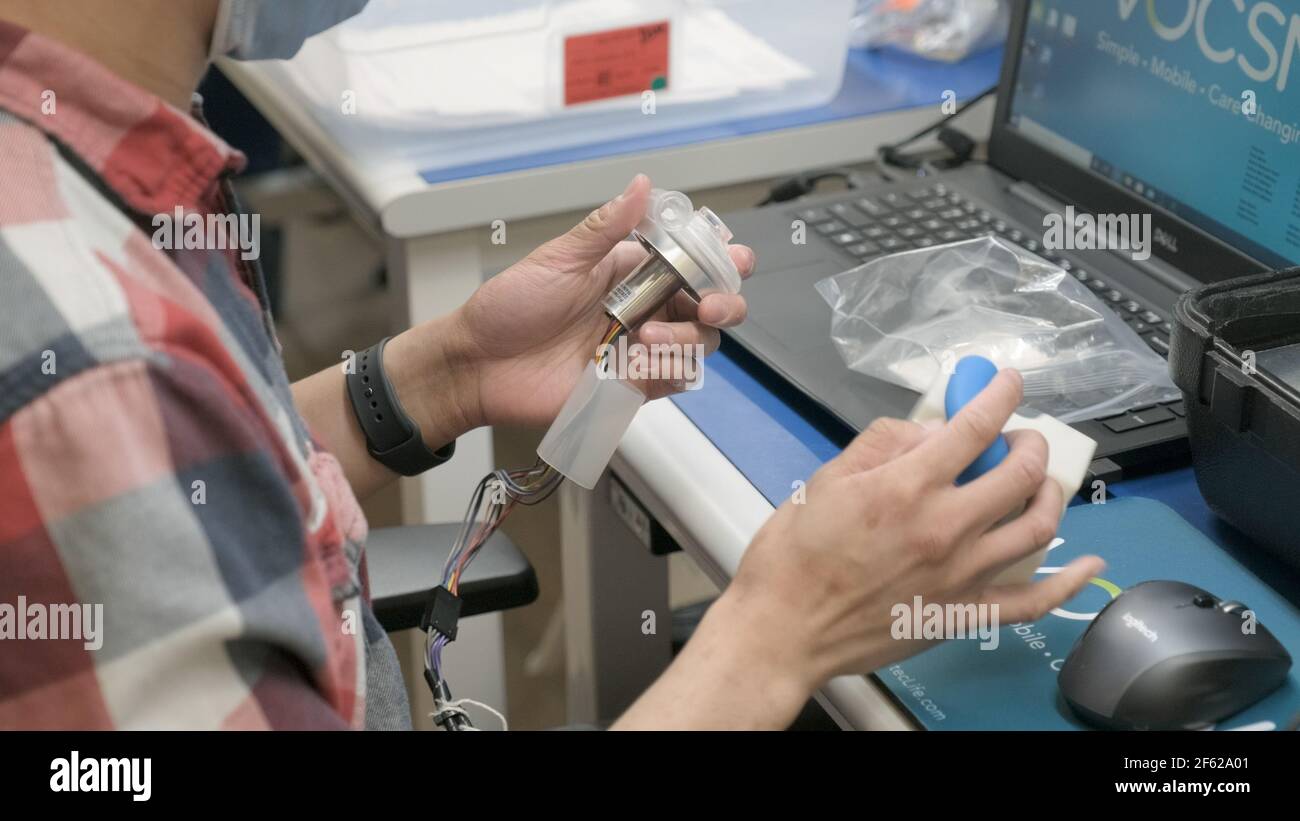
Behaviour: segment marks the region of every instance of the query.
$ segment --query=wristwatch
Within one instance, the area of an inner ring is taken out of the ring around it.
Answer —
[[[386,375],[383,364],[383,351],[391,337],[386,337],[374,346],[357,354],[351,371],[345,374],[346,390],[356,417],[366,439],[368,451],[373,458],[400,475],[414,476],[449,460],[455,452],[455,440],[437,450],[432,450],[425,444],[418,426],[404,410],[392,385]]]

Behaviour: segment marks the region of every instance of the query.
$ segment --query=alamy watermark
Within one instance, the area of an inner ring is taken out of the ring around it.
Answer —
[[[981,650],[996,650],[999,645],[999,632],[1000,626],[998,605],[983,603],[949,604],[925,603],[920,595],[914,597],[911,603],[896,603],[891,609],[890,613],[894,620],[891,626],[891,637],[897,640],[934,640],[979,639]]]
[[[0,640],[71,640],[82,641],[85,649],[94,651],[101,649],[103,642],[103,604],[55,603],[29,602],[25,596],[19,594],[16,603],[0,602]]]
[[[153,247],[158,250],[237,250],[244,261],[256,259],[260,256],[260,214],[204,214],[186,211],[178,205],[172,214],[158,213],[152,219],[151,224],[155,230],[152,236]]]
[[[78,750],[72,750],[68,756],[54,758],[50,765],[51,776],[49,783],[51,792],[118,792],[130,794],[135,802],[148,801],[151,797],[151,758],[106,758],[82,757]]]
[[[1043,217],[1043,247],[1049,251],[1110,250],[1128,251],[1134,261],[1145,261],[1151,257],[1153,239],[1167,245],[1175,240],[1171,237],[1159,237],[1153,232],[1151,214],[1101,214],[1077,213],[1073,206],[1068,206],[1063,214],[1052,212]],[[1177,251],[1176,245],[1170,249]]]
[[[702,387],[704,348],[702,344],[655,343],[647,345],[639,342],[629,342],[627,337],[620,337],[615,343],[603,345],[597,352],[597,357],[605,366],[597,371],[601,379],[616,379],[668,381],[680,386],[684,390],[694,390]]]

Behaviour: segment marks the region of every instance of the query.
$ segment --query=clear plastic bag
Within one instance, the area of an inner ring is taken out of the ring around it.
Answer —
[[[833,310],[832,339],[847,365],[855,371],[921,392],[964,355],[979,354],[1004,367],[1016,367],[1025,378],[1025,405],[1068,423],[1118,413],[1130,407],[1178,397],[1165,363],[1117,314],[1104,307],[1088,288],[1057,266],[992,236],[883,257],[818,283],[817,289]]]
[[[1007,4],[1001,0],[858,0],[856,11],[851,21],[850,44],[854,47],[874,47],[894,45],[931,59],[955,62],[970,54],[998,44],[1005,39],[1009,18]]]

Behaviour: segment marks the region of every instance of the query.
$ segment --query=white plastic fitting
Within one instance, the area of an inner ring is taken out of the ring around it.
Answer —
[[[671,248],[673,242],[690,258],[691,264],[683,264],[677,269],[696,298],[713,291],[721,291],[733,294],[740,292],[741,277],[726,248],[734,234],[707,206],[696,211],[690,199],[681,192],[653,189],[650,194],[646,216],[635,230],[661,253]]]
[[[588,365],[537,450],[539,457],[571,481],[588,490],[594,488],[645,397],[637,388],[628,382],[611,376],[603,378],[596,362]]]
[[[645,216],[633,233],[649,253],[645,259],[607,295],[601,306],[628,331],[635,329],[677,293],[683,290],[696,300],[711,292],[739,293],[742,279],[726,248],[733,234],[709,208],[695,210],[689,198],[680,192],[652,189]],[[540,458],[568,479],[586,489],[594,488],[645,397],[638,388],[594,361],[589,364],[537,450]]]
[[[1046,414],[1027,416],[1016,413],[1009,418],[1002,432],[1029,429],[1036,430],[1047,440],[1048,448],[1047,476],[1058,483],[1062,491],[1062,503],[1061,516],[1063,517],[1070,501],[1078,492],[1087,475],[1097,444],[1094,440]],[[909,418],[918,423],[945,422],[944,398],[948,380],[948,374],[940,374],[918,401]],[[1032,581],[1046,555],[1049,545],[1045,546],[1004,570],[994,578],[993,584],[1018,584]],[[1012,513],[998,524],[1012,520],[1022,512],[1023,508]]]

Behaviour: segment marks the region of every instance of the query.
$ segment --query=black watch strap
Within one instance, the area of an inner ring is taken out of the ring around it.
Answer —
[[[386,337],[374,346],[357,354],[352,372],[345,374],[346,390],[359,424],[365,436],[369,454],[382,464],[401,475],[414,476],[447,461],[455,453],[454,441],[436,451],[432,450],[424,443],[418,426],[403,409],[383,367],[383,351],[390,338]]]

